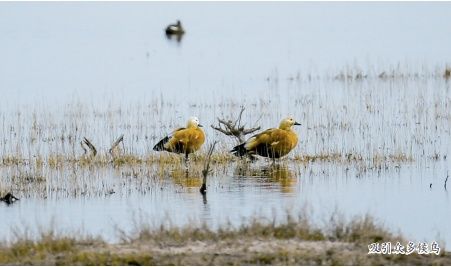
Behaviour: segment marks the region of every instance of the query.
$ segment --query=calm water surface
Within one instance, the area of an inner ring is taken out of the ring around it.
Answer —
[[[32,162],[39,156],[46,157],[53,154],[79,156],[82,152],[77,142],[87,135],[105,153],[109,144],[123,132],[125,152],[141,156],[152,155],[151,146],[174,127],[183,125],[188,116],[197,115],[207,127],[217,118],[237,114],[240,104],[247,107],[243,120],[250,126],[275,127],[282,117],[290,113],[304,124],[296,130],[301,140],[281,169],[273,170],[265,160],[250,166],[252,175],[240,175],[236,161],[225,167],[217,166],[210,180],[206,200],[198,193],[199,173],[194,171],[187,178],[171,169],[161,175],[156,165],[138,167],[140,175],[133,179],[133,167],[64,169],[38,168],[31,164],[16,166],[1,165],[0,190],[14,190],[21,201],[9,207],[0,202],[0,240],[13,237],[12,225],[18,231],[55,227],[61,231],[99,234],[112,241],[117,237],[115,227],[131,231],[134,221],[141,220],[157,226],[163,223],[182,225],[192,222],[206,222],[214,227],[228,221],[238,225],[253,216],[283,219],[286,211],[299,212],[306,207],[312,210],[312,220],[320,225],[336,210],[348,217],[369,214],[395,231],[400,230],[410,239],[430,241],[439,239],[451,243],[451,211],[449,193],[442,187],[449,168],[451,111],[450,83],[441,77],[445,66],[451,62],[451,28],[447,26],[451,12],[451,3],[96,3],[0,3],[0,107],[2,156],[18,155]],[[364,162],[293,163],[295,156],[320,154],[361,155]],[[187,32],[180,42],[167,39],[163,32],[164,26],[181,19]],[[206,127],[207,141],[220,140],[219,149],[228,149],[235,143]],[[375,168],[375,157],[405,155],[409,161],[382,163],[381,169]],[[368,79],[347,81],[333,78],[343,72],[368,74]],[[46,179],[19,185],[16,178],[38,173]],[[393,79],[378,79],[378,75],[385,71],[404,75]]]

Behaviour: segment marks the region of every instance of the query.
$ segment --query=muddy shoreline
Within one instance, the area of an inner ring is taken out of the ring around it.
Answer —
[[[256,221],[249,225],[233,228],[225,227],[214,231],[205,226],[178,228],[142,229],[131,235],[124,235],[119,243],[108,243],[98,238],[66,236],[58,236],[51,232],[43,234],[36,242],[26,238],[19,238],[14,243],[0,245],[0,264],[5,265],[451,265],[451,253],[447,252],[444,246],[439,254],[421,255],[415,252],[409,255],[396,255],[368,254],[368,244],[375,242],[406,242],[402,236],[393,234],[378,225],[369,217],[360,218],[350,222],[334,221],[328,229],[318,229],[303,218],[290,218],[286,223],[278,225]]]

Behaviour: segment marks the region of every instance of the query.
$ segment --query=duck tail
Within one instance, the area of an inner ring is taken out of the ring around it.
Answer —
[[[159,141],[153,148],[154,151],[164,151],[165,149],[164,145],[169,141],[169,137],[167,135],[166,137]]]
[[[243,143],[239,145],[234,147],[230,152],[236,156],[238,157],[242,157],[246,155],[247,155],[248,151],[246,150],[245,145],[247,143]]]

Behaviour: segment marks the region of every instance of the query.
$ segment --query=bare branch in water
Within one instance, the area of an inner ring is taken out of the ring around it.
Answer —
[[[212,128],[228,136],[233,136],[237,139],[240,144],[244,142],[245,142],[245,136],[254,132],[260,130],[260,126],[247,129],[245,129],[245,125],[241,125],[241,123],[242,115],[245,109],[243,105],[237,118],[233,123],[232,119],[227,121],[224,119],[217,118],[218,122],[218,126],[211,125]]]
[[[447,189],[447,183],[449,176],[449,174],[447,174],[444,184],[444,187],[446,191]]]
[[[245,109],[243,105],[241,108],[241,110],[238,117],[239,118],[235,121],[234,125],[234,127],[235,129],[238,123],[238,128],[241,124],[241,118],[243,113]]]
[[[80,141],[81,148],[83,149],[84,153],[83,155],[86,155],[87,154],[87,150],[85,146],[83,141]]]
[[[207,156],[202,173],[203,177],[203,181],[202,185],[200,189],[201,194],[206,194],[206,184],[208,175],[210,171],[210,166],[211,156],[217,143],[217,141],[214,142],[214,143],[210,145]]]
[[[119,156],[120,152],[120,150],[118,146],[123,140],[124,135],[123,134],[111,145],[111,149],[110,147],[109,152],[113,158]]]
[[[258,127],[256,127],[248,129],[243,129],[243,134],[246,135],[254,132],[260,130],[260,126]]]
[[[88,145],[88,147],[91,152],[91,156],[94,157],[97,155],[97,151],[94,145],[85,137],[84,138],[83,142],[87,147]],[[86,151],[86,150],[84,147],[83,149]],[[83,148],[83,145],[82,146]]]

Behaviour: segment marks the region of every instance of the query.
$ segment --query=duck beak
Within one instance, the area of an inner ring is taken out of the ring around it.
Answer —
[[[203,125],[199,124],[198,123],[198,127],[203,127]]]
[[[302,125],[300,123],[296,122],[295,121],[294,125]]]

